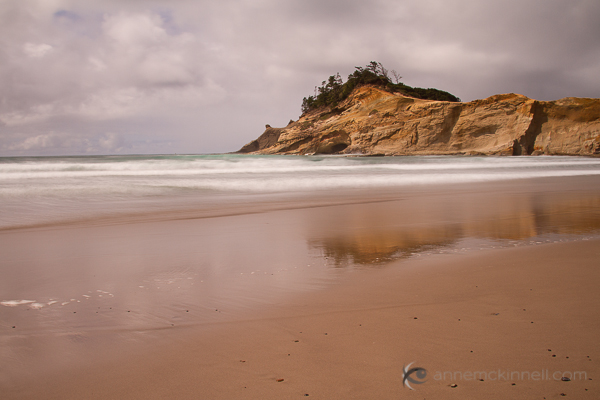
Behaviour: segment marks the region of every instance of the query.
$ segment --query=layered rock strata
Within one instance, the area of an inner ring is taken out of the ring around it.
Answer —
[[[334,108],[322,109],[303,114],[298,121],[291,121],[285,128],[273,128],[267,125],[265,132],[257,139],[244,146],[238,153],[271,154],[301,154],[416,155],[446,154],[491,155],[600,155],[600,99],[566,98],[555,101],[539,101],[517,94],[504,94],[465,103],[459,103],[423,100],[388,92],[376,87],[364,86],[358,88],[343,102]]]

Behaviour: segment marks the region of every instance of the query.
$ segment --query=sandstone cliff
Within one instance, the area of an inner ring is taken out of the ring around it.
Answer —
[[[267,128],[261,136],[237,151],[241,153],[270,154],[338,154],[395,155],[454,154],[517,155],[543,154],[586,155],[600,155],[600,99],[566,98],[555,101],[537,101],[518,94],[505,94],[465,103],[457,103],[415,99],[396,93],[390,93],[376,87],[363,86],[354,90],[346,100],[334,108],[316,110],[302,115],[298,121],[292,121],[284,128]]]

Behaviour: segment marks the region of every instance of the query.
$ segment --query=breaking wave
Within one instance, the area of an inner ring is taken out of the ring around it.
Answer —
[[[0,215],[0,227],[24,222],[31,223],[48,218],[64,218],[97,212],[126,212],[132,210],[157,209],[165,199],[184,199],[200,202],[222,201],[229,196],[276,193],[288,193],[338,189],[392,188],[414,185],[430,185],[600,174],[600,160],[592,158],[560,157],[477,157],[441,156],[378,157],[213,155],[175,155],[171,156],[116,156],[0,158],[0,202],[4,211]]]

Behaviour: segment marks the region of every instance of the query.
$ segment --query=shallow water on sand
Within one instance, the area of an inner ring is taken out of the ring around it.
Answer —
[[[0,313],[7,326],[20,325],[18,330],[3,330],[8,334],[64,333],[74,329],[93,330],[144,330],[205,322],[223,318],[222,312],[241,313],[258,305],[277,302],[294,293],[321,288],[342,278],[344,274],[355,269],[384,267],[388,261],[436,254],[595,237],[600,230],[600,191],[594,176],[533,181],[525,181],[419,189],[365,194],[348,193],[333,197],[292,202],[270,204],[275,210],[218,217],[199,217],[182,213],[177,219],[131,221],[114,219],[105,224],[67,224],[0,231],[0,272]]]

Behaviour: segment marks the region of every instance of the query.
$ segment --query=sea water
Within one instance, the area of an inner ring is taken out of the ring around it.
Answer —
[[[229,202],[257,201],[311,192],[323,192],[347,189],[365,190],[423,185],[453,184],[535,178],[592,175],[600,175],[600,159],[556,156],[550,157],[471,157],[449,156],[350,157],[328,156],[278,156],[228,155],[158,155],[35,157],[0,158],[0,229],[95,217],[159,211],[195,207],[218,207]]]

